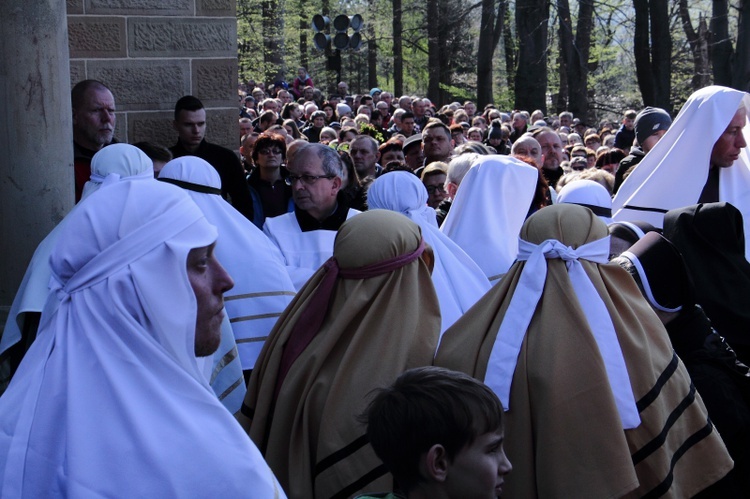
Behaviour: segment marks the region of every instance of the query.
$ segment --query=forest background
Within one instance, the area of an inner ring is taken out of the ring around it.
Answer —
[[[547,114],[568,110],[590,122],[620,118],[623,109],[659,106],[674,114],[694,90],[714,83],[750,91],[750,0],[642,0],[434,0],[238,0],[239,82],[293,80],[298,66],[306,67],[318,87],[331,94],[339,78],[347,82],[351,93],[364,93],[374,86],[393,92],[397,97],[404,94],[426,96],[436,104],[473,99],[480,107],[493,102],[500,110],[541,109]],[[341,51],[340,65],[337,69],[336,51],[316,49],[313,40],[312,17],[317,14],[330,17],[360,14],[364,20],[361,49]]]

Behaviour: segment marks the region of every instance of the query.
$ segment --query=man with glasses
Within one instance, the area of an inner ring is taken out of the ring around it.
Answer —
[[[277,217],[267,218],[262,230],[280,250],[288,272],[298,291],[307,280],[333,253],[333,244],[338,229],[345,220],[359,213],[338,200],[338,194],[342,186],[342,182],[346,175],[343,162],[335,150],[322,144],[308,144],[297,150],[288,165],[289,174],[286,178],[286,182],[291,188],[295,207],[294,211]]]
[[[427,205],[431,208],[437,208],[442,201],[448,197],[444,186],[447,175],[447,164],[443,162],[432,162],[422,171],[421,180],[427,191],[428,195]]]

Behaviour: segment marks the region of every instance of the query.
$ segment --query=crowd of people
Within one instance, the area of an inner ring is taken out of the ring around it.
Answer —
[[[242,88],[237,152],[206,141],[206,110],[197,96],[180,97],[174,108],[175,145],[118,143],[114,135],[115,97],[102,81],[83,80],[72,91],[77,205],[38,247],[15,299],[0,344],[0,497],[89,496],[361,498],[586,497],[744,497],[750,495],[750,298],[749,226],[750,214],[750,94],[714,85],[695,92],[674,119],[658,107],[624,111],[621,123],[590,126],[582,116],[478,107],[470,101],[436,105],[422,96],[396,96],[378,88],[353,96],[343,81],[326,98],[303,67],[292,82]]]

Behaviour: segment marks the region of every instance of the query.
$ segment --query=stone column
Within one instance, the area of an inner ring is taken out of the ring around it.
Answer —
[[[72,134],[68,45],[65,2],[46,0],[4,0],[0,20],[0,93],[4,105],[0,120],[0,256],[0,327],[4,327],[8,311],[32,254],[38,244],[72,207],[74,201]]]

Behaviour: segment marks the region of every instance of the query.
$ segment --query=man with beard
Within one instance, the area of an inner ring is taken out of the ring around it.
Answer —
[[[115,109],[115,102],[112,92],[102,83],[96,80],[84,80],[73,87],[71,94],[73,130],[75,193],[75,202],[80,201],[84,184],[88,181],[91,171],[91,160],[94,154],[111,143],[116,141],[113,136],[116,122]]]
[[[563,152],[562,142],[559,136],[555,131],[548,127],[542,127],[534,132],[534,137],[538,142],[542,150],[543,161],[541,171],[550,187],[554,187],[564,172],[560,165],[562,158],[562,150]]]

